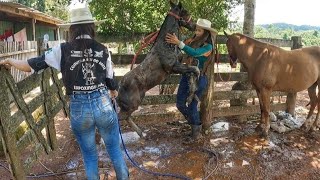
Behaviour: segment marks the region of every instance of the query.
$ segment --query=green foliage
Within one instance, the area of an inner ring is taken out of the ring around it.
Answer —
[[[95,0],[90,3],[93,13],[97,19],[107,19],[107,21],[103,24],[99,30],[102,33],[106,35],[124,35],[128,36],[136,34],[142,34],[153,31],[160,27],[169,9],[169,1],[141,0]],[[217,29],[221,29],[226,27],[228,23],[228,15],[235,6],[241,3],[241,0],[231,0],[227,1],[223,0],[185,0],[181,1],[183,5],[191,14],[194,22],[199,18],[205,18],[210,20],[213,22],[213,26]]]
[[[18,0],[17,2],[27,6],[38,10],[42,12],[47,13],[52,16],[63,20],[67,20],[68,18],[68,14],[67,7],[70,1],[71,0]]]
[[[67,21],[68,19],[68,12],[67,8],[69,4],[70,0],[45,0],[47,9],[46,8],[46,13],[54,17],[56,17],[62,20]]]
[[[45,1],[47,0],[18,0],[17,2],[24,5],[38,10],[42,12],[45,12]]]

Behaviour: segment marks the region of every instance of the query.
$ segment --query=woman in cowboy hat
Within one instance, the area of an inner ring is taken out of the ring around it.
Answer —
[[[79,144],[83,158],[87,179],[92,180],[99,180],[98,163],[98,156],[95,141],[95,132],[97,128],[105,143],[106,148],[114,167],[116,174],[118,180],[125,180],[129,179],[129,175],[127,167],[120,148],[118,119],[115,111],[114,111],[110,97],[115,98],[118,94],[117,90],[117,85],[113,78],[113,71],[110,53],[105,46],[95,40],[95,25],[104,21],[94,21],[91,13],[86,2],[81,3],[77,0],[70,10],[70,23],[59,25],[69,29],[70,33],[70,41],[54,47],[44,55],[24,61],[12,59],[7,59],[1,62],[0,64],[11,65],[23,71],[33,71],[37,72],[48,67],[52,67],[62,72],[63,82],[66,88],[66,93],[70,98],[70,122],[72,130]]]
[[[198,81],[198,88],[195,93],[198,97],[200,99],[203,93],[206,88],[208,83],[207,78],[205,74],[206,69],[205,65],[209,58],[211,59],[213,52],[213,38],[217,33],[217,31],[211,27],[211,21],[204,19],[198,19],[196,25],[195,33],[193,37],[185,42],[180,41],[175,34],[167,34],[166,38],[166,42],[177,45],[182,50],[188,55],[188,63],[198,66],[202,73]],[[183,74],[179,84],[177,95],[177,100],[176,105],[178,109],[186,118],[188,122],[191,126],[192,131],[191,134],[192,140],[198,140],[201,136],[202,123],[201,122],[198,110],[198,101],[194,99],[188,107],[186,104],[189,93],[188,75]]]

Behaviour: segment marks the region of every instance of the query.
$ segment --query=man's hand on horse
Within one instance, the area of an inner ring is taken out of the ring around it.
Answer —
[[[180,41],[175,34],[173,34],[167,33],[166,38],[167,39],[165,39],[167,43],[176,44],[174,45],[179,45]]]
[[[7,59],[0,61],[0,65],[2,65],[8,70],[10,70],[12,65],[11,66],[10,59],[11,58],[7,58]]]
[[[116,90],[111,90],[110,89],[109,94],[111,98],[116,98],[118,95],[118,91]]]

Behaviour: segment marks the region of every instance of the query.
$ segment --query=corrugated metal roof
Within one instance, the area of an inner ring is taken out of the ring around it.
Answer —
[[[42,18],[44,18],[44,20],[50,20],[50,22],[54,21],[56,25],[57,24],[60,24],[65,22],[62,20],[51,16],[37,10],[21,4],[16,2],[14,1],[16,0],[0,0],[0,6],[2,5],[11,7],[24,12],[25,13],[29,13],[33,15],[36,15]],[[41,21],[43,20],[39,19],[37,20]],[[1,8],[0,10],[1,12]],[[30,18],[32,18],[31,16]]]
[[[17,2],[14,0],[0,0],[0,2]]]

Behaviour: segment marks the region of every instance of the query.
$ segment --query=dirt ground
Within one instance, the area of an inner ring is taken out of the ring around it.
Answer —
[[[132,135],[131,129],[125,122],[121,122],[124,136],[128,137],[126,146],[130,155],[141,167],[157,173],[171,173],[197,180],[222,180],[241,179],[288,180],[320,179],[320,159],[319,132],[306,133],[298,129],[287,133],[281,134],[272,131],[268,140],[259,138],[254,129],[259,122],[259,116],[249,116],[247,123],[239,123],[235,117],[214,119],[213,124],[223,122],[229,127],[225,127],[220,131],[216,131],[206,135],[199,143],[185,144],[184,140],[190,132],[190,128],[183,119],[176,119],[154,120],[146,122],[141,119],[135,122],[147,133],[145,139],[139,139]],[[28,174],[30,179],[62,180],[60,179],[80,180],[84,179],[83,164],[78,146],[71,132],[69,120],[59,113],[55,119],[59,148],[49,155],[43,154]],[[98,144],[100,173],[107,179],[111,180],[116,179],[110,160],[106,154],[103,145]],[[130,180],[176,179],[172,177],[157,177],[143,172],[134,167],[126,157],[127,162],[130,172]],[[308,102],[307,91],[299,92],[296,109],[297,117],[305,118],[308,110],[305,106]],[[6,169],[8,165],[3,156],[0,160],[0,179],[10,179],[10,172]],[[155,106],[150,108],[158,108],[162,111],[175,110],[174,105],[168,106]],[[230,84],[225,85],[217,84],[217,89],[229,90]],[[28,158],[28,152],[22,156]]]

